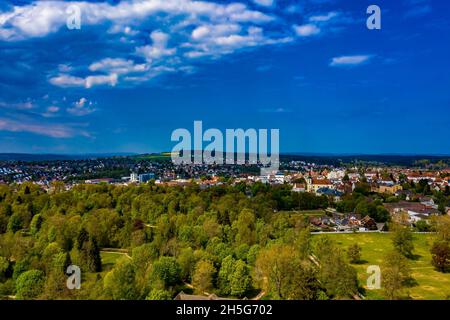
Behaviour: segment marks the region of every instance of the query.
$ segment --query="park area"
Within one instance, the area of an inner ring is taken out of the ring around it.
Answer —
[[[409,260],[412,276],[414,280],[414,284],[407,288],[406,291],[411,299],[426,300],[437,300],[448,299],[450,296],[450,273],[443,273],[435,271],[431,263],[431,258],[430,249],[434,240],[435,235],[431,234],[414,234],[414,244],[415,248],[414,253],[417,257],[413,260]],[[360,286],[365,288],[367,279],[370,275],[366,273],[368,265],[379,265],[382,269],[383,258],[393,247],[390,233],[359,233],[345,234],[333,233],[326,236],[335,241],[345,250],[350,245],[356,243],[362,248],[361,253],[361,264],[352,264],[358,270],[358,278]],[[380,290],[365,290],[364,296],[368,299],[384,299],[382,289]],[[315,235],[312,237],[321,237],[326,235]],[[381,269],[381,277],[383,274]]]

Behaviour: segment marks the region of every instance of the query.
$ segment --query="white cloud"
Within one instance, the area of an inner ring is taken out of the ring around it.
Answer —
[[[125,26],[118,24],[114,25],[108,30],[108,33],[115,34],[123,34],[127,36],[135,36],[139,34],[139,31],[134,29],[133,28],[129,26]]]
[[[191,37],[195,40],[199,40],[211,37],[225,36],[231,34],[237,33],[241,31],[241,26],[238,24],[228,23],[230,24],[205,25],[202,25],[196,28],[192,32]]]
[[[323,15],[319,15],[311,16],[309,19],[310,22],[327,22],[331,20],[339,15],[337,12],[330,12],[328,13]]]
[[[158,59],[162,57],[174,55],[176,51],[176,48],[167,48],[168,41],[169,39],[169,35],[159,30],[151,32],[150,37],[152,40],[153,44],[136,48],[136,53],[145,57],[148,62],[150,62],[154,59]]]
[[[63,87],[80,87],[91,88],[98,85],[106,85],[115,86],[118,82],[118,75],[114,73],[109,75],[92,75],[85,78],[77,77],[65,74],[61,74],[55,77],[49,79],[50,83],[56,86]]]
[[[54,0],[50,1],[36,1],[31,4],[13,7],[10,11],[0,13],[0,41],[20,41],[35,37],[42,37],[66,28],[66,9],[68,5],[79,5],[82,15],[81,32],[86,33],[94,31],[88,26],[101,26],[94,30],[104,32],[105,42],[121,45],[116,57],[108,54],[96,58],[85,65],[85,60],[77,61],[65,61],[53,70],[48,71],[50,84],[61,87],[79,87],[90,88],[101,85],[115,86],[123,81],[130,82],[140,82],[149,80],[161,74],[171,72],[187,72],[192,69],[192,59],[216,59],[243,49],[288,43],[295,40],[291,26],[282,21],[284,10],[258,11],[254,5],[235,2],[196,0],[122,0],[117,3],[105,2],[71,1]],[[305,25],[292,26],[298,37],[310,37],[327,31],[325,20],[333,18],[334,13],[312,16]],[[274,5],[274,0],[257,0],[261,6]],[[159,28],[150,33],[150,39],[143,39],[142,35],[148,32],[148,28],[155,27]],[[297,6],[290,9],[298,12],[302,8]]]
[[[336,57],[332,58],[330,65],[331,66],[355,66],[363,64],[368,62],[372,57],[372,55],[352,55],[350,56],[344,56]]]
[[[84,86],[86,81],[82,78],[68,75],[64,74],[61,74],[55,77],[51,78],[50,78],[49,82],[54,85],[56,86],[63,87],[75,87]]]
[[[14,6],[12,11],[0,14],[0,36],[4,40],[19,40],[31,37],[41,37],[53,32],[56,32],[65,22],[66,17],[65,8],[67,5],[60,1],[52,2],[43,1],[24,6]]]
[[[307,37],[319,34],[321,32],[320,28],[313,24],[308,24],[304,25],[300,25],[302,26],[294,25],[293,27],[296,34],[301,37]]]
[[[185,43],[181,46],[190,50],[183,55],[188,58],[199,58],[207,56],[215,57],[219,57],[223,55],[230,54],[240,49],[268,45],[280,44],[289,42],[293,40],[291,37],[277,38],[271,38],[264,35],[264,31],[261,27],[251,26],[246,29],[242,30],[241,26],[232,24],[222,24],[218,25],[208,25],[198,27],[193,31],[191,36],[192,42]]]
[[[158,15],[158,13],[166,14],[170,17],[189,17],[194,18],[205,17],[213,22],[226,21],[260,23],[266,23],[275,19],[271,16],[255,10],[250,10],[246,5],[238,3],[224,4],[205,1],[183,0],[154,0],[150,1],[134,0],[125,0],[115,5],[103,2],[89,2],[85,1],[67,2],[60,0],[53,1],[38,1],[28,5],[14,7],[12,11],[0,13],[0,37],[4,40],[19,40],[36,37],[42,37],[57,31],[66,25],[67,16],[66,9],[71,5],[77,5],[82,13],[82,28],[86,25],[97,25],[106,21],[113,22],[112,32],[117,31],[113,25],[122,26],[129,23],[135,23]],[[123,30],[129,30],[132,34],[132,29]]]
[[[90,135],[87,131],[78,129],[74,127],[68,125],[58,124],[44,124],[22,119],[19,121],[6,118],[0,118],[0,131],[19,132],[26,132],[50,137],[55,138],[68,138],[76,136],[80,136],[89,137]]]
[[[92,113],[95,112],[94,104],[90,101],[83,97],[84,98],[80,98],[80,100],[75,102],[72,107],[67,109],[67,112],[75,116],[84,116]]]
[[[140,72],[144,72],[148,70],[149,66],[145,64],[136,64],[131,60],[127,60],[119,58],[105,58],[92,64],[88,67],[90,71],[100,71],[105,72],[109,74],[126,74]]]

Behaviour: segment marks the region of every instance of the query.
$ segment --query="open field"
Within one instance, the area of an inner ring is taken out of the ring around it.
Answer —
[[[132,157],[137,161],[166,161],[171,159],[171,154],[168,152],[164,152],[166,153],[154,154],[145,154]]]
[[[429,251],[434,239],[434,235],[430,234],[414,234],[414,242],[415,248],[414,253],[419,257],[415,260],[410,260],[412,276],[418,284],[406,289],[412,299],[447,299],[450,295],[450,273],[445,274],[435,271],[431,264],[431,255]],[[389,233],[355,233],[353,234],[329,234],[327,236],[334,240],[344,248],[347,248],[350,244],[357,243],[362,247],[362,263],[353,265],[357,269],[359,282],[362,287],[365,287],[368,275],[366,272],[368,265],[382,265],[384,255],[392,249],[391,236]],[[366,290],[365,294],[368,299],[383,299],[383,295],[382,290]],[[313,237],[320,237],[326,235],[316,235]]]
[[[102,267],[104,271],[108,271],[113,268],[116,263],[117,263],[119,259],[126,257],[126,254],[119,252],[109,252],[101,251],[100,256],[101,254],[102,266]]]

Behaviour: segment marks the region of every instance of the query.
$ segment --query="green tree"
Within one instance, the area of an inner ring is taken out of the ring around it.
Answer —
[[[411,231],[408,227],[396,226],[394,228],[392,240],[394,247],[397,251],[403,255],[408,258],[412,258],[413,256],[414,247],[413,240],[413,235]]]
[[[23,228],[23,220],[20,214],[16,213],[14,213],[9,219],[8,226],[8,230],[14,233]]]
[[[45,281],[45,276],[43,272],[39,270],[30,270],[23,273],[17,278],[16,285],[16,297],[19,299],[34,299],[38,297],[43,292]]]
[[[410,268],[407,260],[402,254],[397,251],[393,251],[384,258],[384,262],[381,270],[382,272],[382,285],[385,294],[387,298],[391,300],[400,298],[404,295],[403,291],[407,284],[407,282],[411,277]]]
[[[450,248],[449,243],[445,241],[440,240],[442,241],[436,240],[438,241],[435,241],[431,249],[432,259],[432,264],[436,269],[437,270],[441,272],[445,272],[449,270],[450,268]]]
[[[192,274],[195,267],[196,262],[196,258],[195,258],[193,249],[191,248],[185,248],[183,249],[182,249],[178,257],[177,256],[177,261],[180,266],[181,274],[181,278],[186,281],[190,281],[191,279],[191,274]]]
[[[440,216],[442,217],[437,217],[433,219],[433,223],[435,230],[436,230],[438,239],[443,241],[450,242],[450,217],[448,216]]]
[[[260,246],[257,244],[252,246],[251,246],[247,254],[247,258],[246,259],[249,265],[253,266],[255,263],[259,250],[260,250]]]
[[[123,259],[116,264],[116,266],[104,277],[104,284],[105,290],[110,293],[111,297],[115,300],[133,300],[139,298],[139,292],[136,286],[135,277],[135,271],[134,266],[132,262],[128,260]]]
[[[213,280],[216,270],[213,265],[210,261],[202,260],[197,263],[195,269],[194,273],[192,277],[192,284],[196,291],[201,294],[210,290],[213,288]]]
[[[47,267],[46,278],[43,295],[42,294],[43,299],[60,299],[69,298],[72,292],[67,288],[66,284],[67,276],[66,274],[67,266],[71,264],[70,257],[69,253],[61,252],[53,255],[50,263]]]
[[[420,220],[416,222],[416,227],[417,231],[422,232],[426,232],[430,231],[430,226],[426,220]]]
[[[356,271],[346,260],[343,253],[335,243],[335,242],[326,237],[322,237],[316,242],[314,251],[318,259],[319,270],[318,273],[318,277],[328,296],[339,298],[345,298],[352,297],[357,291],[357,276]]]
[[[239,259],[234,266],[234,270],[229,279],[230,287],[230,294],[234,296],[243,297],[248,291],[251,287],[252,280],[251,278],[249,269],[245,262]]]
[[[31,234],[35,236],[39,231],[41,227],[43,220],[41,215],[40,214],[36,214],[32,219],[30,225],[30,230]]]
[[[16,262],[13,269],[13,280],[17,280],[21,274],[22,274],[28,270],[30,266],[30,261],[29,263],[28,259],[24,259]]]
[[[163,284],[165,288],[167,288],[176,284],[180,281],[181,277],[180,278],[181,269],[178,263],[174,257],[162,256],[153,264],[153,272],[152,270],[153,275],[156,280],[160,280]]]
[[[260,286],[269,293],[272,298],[279,299],[317,299],[319,292],[319,287],[315,271],[310,262],[305,260],[300,259],[299,253],[293,246],[280,244],[275,244],[266,249],[261,250],[258,255],[255,265],[255,279]]]
[[[9,261],[5,258],[0,256],[0,282],[4,281],[9,268]]]
[[[224,295],[229,295],[231,291],[230,284],[230,279],[232,275],[234,270],[235,260],[231,255],[229,255],[222,260],[220,269],[218,275],[218,286],[221,294]]]
[[[325,257],[320,260],[319,274],[318,276],[321,283],[326,290],[327,295],[338,298],[345,298],[352,297],[357,291],[357,274],[355,269],[346,262],[343,255],[340,250],[336,248],[335,250]]]
[[[350,262],[353,263],[358,263],[361,259],[361,248],[357,243],[353,243],[355,244],[350,245],[347,250],[347,256]]]
[[[172,297],[169,291],[160,289],[152,289],[146,298],[146,300],[171,300],[172,298]]]
[[[255,217],[252,211],[248,209],[243,209],[239,215],[237,221],[233,222],[233,227],[236,231],[236,236],[235,240],[237,244],[246,244],[251,245],[255,243],[256,239],[256,234]]]
[[[102,266],[100,252],[97,243],[95,239],[89,236],[89,240],[83,244],[82,251],[83,260],[85,261],[87,267],[90,272],[101,272],[102,270]]]

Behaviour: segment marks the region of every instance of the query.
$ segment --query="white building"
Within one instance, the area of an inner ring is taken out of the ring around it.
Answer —
[[[139,181],[139,177],[137,173],[133,172],[132,172],[130,176],[130,182],[137,182]]]

